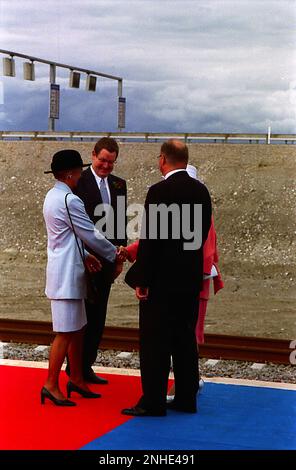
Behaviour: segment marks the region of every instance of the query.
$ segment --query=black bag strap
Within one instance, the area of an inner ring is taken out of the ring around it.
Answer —
[[[67,196],[71,194],[72,193],[67,193],[65,196],[65,204],[68,215],[72,228],[75,238],[78,249],[83,263],[86,269],[85,263],[84,246],[83,240],[82,242],[81,240],[82,246],[82,248],[79,244],[78,238],[76,233],[74,227],[72,220],[67,202]]]

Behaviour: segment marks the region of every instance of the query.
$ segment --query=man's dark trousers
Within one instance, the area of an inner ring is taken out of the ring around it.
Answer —
[[[82,366],[83,364],[83,374],[86,378],[89,374],[92,366],[96,361],[98,348],[102,338],[106,319],[107,305],[111,287],[111,283],[105,280],[101,280],[95,284],[97,284],[98,298],[96,303],[91,303],[85,300],[85,304],[87,317],[87,324],[84,336],[83,359]]]
[[[143,395],[138,405],[146,409],[157,411],[162,411],[166,409],[166,398],[171,355],[172,356],[175,382],[175,403],[185,404],[193,410],[196,406],[196,396],[198,389],[199,376],[198,359],[198,352],[195,331],[198,315],[198,293],[175,294],[165,295],[151,291],[147,301],[140,301],[140,361]]]

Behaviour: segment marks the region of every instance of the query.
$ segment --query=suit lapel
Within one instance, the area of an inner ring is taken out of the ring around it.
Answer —
[[[114,180],[111,174],[107,177],[109,188],[111,200],[111,205],[114,209],[116,206],[116,199],[117,195],[116,190],[113,183]]]
[[[96,206],[102,203],[102,201],[101,194],[99,189],[95,178],[90,168],[88,168],[85,172],[87,173],[86,177],[87,185],[87,190],[88,192],[93,205]]]

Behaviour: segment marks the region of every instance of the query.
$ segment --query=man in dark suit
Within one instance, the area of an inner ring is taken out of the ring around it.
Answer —
[[[111,220],[111,232],[106,231],[106,238],[112,243],[117,246],[121,245],[126,246],[127,242],[126,229],[126,204],[127,194],[126,181],[111,174],[119,152],[118,142],[111,138],[104,137],[97,142],[92,153],[92,166],[84,171],[78,183],[76,193],[83,201],[88,215],[95,225],[101,221]],[[83,351],[83,371],[85,380],[90,383],[107,384],[107,380],[96,375],[92,368],[97,356],[97,351],[102,337],[106,319],[107,305],[114,274],[114,266],[104,260],[100,260],[103,265],[102,270],[94,275],[97,289],[97,299],[93,302],[85,301],[87,318],[87,325],[85,333]],[[109,210],[114,211],[110,220],[110,212],[102,213],[98,210],[103,204],[108,205]],[[106,225],[102,223],[100,227],[105,229]],[[86,247],[91,254],[91,248]]]
[[[130,269],[126,276],[126,282],[136,288],[136,294],[140,302],[140,363],[143,395],[136,406],[122,410],[123,414],[137,416],[165,416],[167,407],[184,412],[196,412],[196,397],[199,379],[198,370],[198,354],[195,333],[198,311],[198,294],[201,289],[203,274],[203,253],[202,246],[207,237],[211,220],[211,200],[207,189],[203,184],[189,176],[186,171],[188,160],[188,147],[181,142],[172,139],[162,145],[159,157],[159,168],[165,179],[150,188],[147,195],[141,235],[136,262]],[[170,404],[166,404],[166,397],[171,356],[172,356],[175,380],[175,400]],[[165,207],[171,210],[156,217],[156,208],[161,212]],[[202,213],[198,212],[202,206]]]

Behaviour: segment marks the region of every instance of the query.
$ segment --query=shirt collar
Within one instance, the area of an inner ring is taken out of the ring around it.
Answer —
[[[179,169],[173,170],[167,173],[164,177],[164,179],[166,179],[173,175],[173,174],[178,173],[176,172],[186,171],[185,167],[184,169]]]
[[[90,166],[90,168],[96,180],[99,184],[103,181],[101,180],[105,180],[106,184],[108,180],[108,177],[102,178],[97,175],[94,170],[92,166]]]

